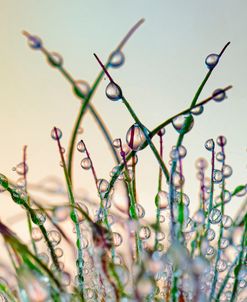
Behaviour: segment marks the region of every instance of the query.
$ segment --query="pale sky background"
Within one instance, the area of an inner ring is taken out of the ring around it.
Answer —
[[[167,1],[127,0],[122,1],[110,0],[70,0],[37,1],[25,0],[0,0],[0,86],[0,100],[1,104],[0,117],[1,143],[0,172],[13,179],[17,178],[11,168],[22,160],[22,146],[28,144],[29,182],[36,182],[48,175],[57,175],[62,179],[63,175],[55,142],[50,137],[50,132],[54,124],[63,130],[62,144],[66,147],[80,104],[79,100],[73,95],[71,87],[57,71],[49,66],[41,53],[30,49],[21,33],[22,29],[41,37],[47,50],[59,52],[64,57],[64,65],[75,78],[86,80],[92,84],[100,69],[93,56],[94,51],[105,61],[110,53],[130,28],[141,18],[145,18],[145,22],[129,41],[124,50],[126,62],[122,68],[110,71],[114,78],[119,84],[143,123],[151,129],[172,115],[188,107],[197,88],[207,71],[204,61],[207,54],[219,52],[227,42],[232,41],[230,45],[208,83],[200,99],[209,96],[215,89],[231,84],[235,87],[228,93],[228,98],[220,104],[213,102],[206,106],[203,115],[197,117],[192,131],[185,137],[184,144],[189,151],[184,163],[184,171],[187,178],[186,191],[191,197],[191,201],[196,207],[199,187],[193,162],[199,157],[204,156],[209,159],[209,153],[203,147],[205,140],[223,134],[229,139],[226,147],[227,163],[233,167],[234,172],[228,187],[232,189],[237,185],[246,183],[246,132],[247,92],[246,88],[247,70],[247,0],[186,0]],[[108,81],[102,81],[93,101],[111,131],[113,137],[125,138],[126,132],[133,122],[123,104],[109,101],[104,92]],[[113,160],[100,132],[91,117],[87,115],[82,126],[85,130],[83,136],[88,146],[99,177],[109,179],[109,173],[113,166]],[[157,164],[151,152],[148,148],[139,155],[137,188],[139,199],[150,214],[153,207],[153,199],[157,186]],[[91,196],[97,196],[91,173],[80,168],[81,155],[76,154],[75,163],[76,186],[86,187]],[[21,210],[11,202],[7,194],[2,194],[0,202],[0,217],[3,221]],[[164,138],[167,152],[176,141],[178,135],[170,125]],[[239,205],[240,199],[236,199],[230,209],[235,210]]]

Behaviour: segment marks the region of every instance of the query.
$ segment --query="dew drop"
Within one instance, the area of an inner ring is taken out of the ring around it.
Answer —
[[[38,258],[45,264],[48,265],[49,261],[50,260],[48,255],[46,255],[48,254],[43,252],[38,254]]]
[[[55,132],[55,130],[54,127],[51,131],[51,135],[52,139],[57,140],[57,136],[59,141],[60,140],[62,136],[62,131],[58,128],[57,127]],[[56,133],[57,131],[57,135],[56,137]]]
[[[196,225],[200,225],[204,224],[205,220],[205,215],[203,210],[198,210],[194,215],[193,220],[198,224]]]
[[[213,54],[215,53],[208,55],[205,60],[205,63],[210,70],[214,68],[217,64],[219,60],[219,55],[217,54]]]
[[[164,136],[166,132],[166,130],[164,126],[162,129],[161,128],[157,134],[160,136]]]
[[[95,290],[90,288],[86,288],[85,291],[85,298],[89,299],[93,299],[95,296]]]
[[[143,132],[139,126],[139,125],[135,123],[135,124],[132,125],[127,132],[126,137],[126,141],[130,149],[136,151],[140,150],[142,146],[146,139],[145,140],[145,136]]]
[[[116,51],[114,51],[110,56],[110,66],[114,68],[118,68],[118,67],[122,66],[125,60],[125,57],[122,51],[118,50]]]
[[[48,238],[52,245],[52,246],[56,246],[60,243],[61,239],[61,234],[56,230],[52,230],[48,232]]]
[[[34,213],[34,215],[31,214],[31,217],[34,224],[39,225],[43,225],[45,223],[46,219],[46,215],[44,211],[40,210],[35,210]]]
[[[174,184],[175,188],[179,188],[183,186],[185,181],[185,179],[183,175],[181,176],[179,172],[175,171],[172,176],[173,186]]]
[[[168,193],[164,191],[159,191],[157,195],[155,200],[156,204],[156,206],[160,208],[160,209],[164,209],[168,207],[169,203],[169,200]]]
[[[81,163],[81,167],[86,170],[87,170],[91,169],[92,165],[92,163],[90,159],[91,158],[85,157],[87,158],[82,159]]]
[[[206,233],[207,240],[210,241],[214,240],[215,236],[215,231],[212,229],[208,229]]]
[[[216,266],[218,272],[224,272],[227,268],[227,262],[225,260],[219,259]]]
[[[112,237],[114,246],[118,247],[122,244],[123,240],[123,239],[120,233],[116,232],[112,232]]]
[[[64,272],[64,271],[60,273],[59,273],[61,280],[62,287],[63,286],[69,286],[71,282],[71,277],[69,273],[68,272]]]
[[[80,152],[85,152],[86,150],[86,148],[83,140],[80,140],[77,145],[77,150]]]
[[[215,252],[215,251],[214,247],[210,246],[207,248],[206,255],[209,256],[213,256]]]
[[[221,237],[220,245],[220,249],[226,249],[229,245],[230,243],[228,239],[223,237],[222,239]]]
[[[160,241],[161,241],[165,239],[165,233],[160,231],[160,232],[157,233],[157,240]]]
[[[201,170],[202,168],[203,170],[207,168],[208,164],[206,160],[204,158],[201,158],[197,159],[195,164],[196,168]]]
[[[184,134],[190,131],[193,127],[194,123],[194,119],[192,115],[190,114],[183,114],[185,115],[180,115],[174,118],[172,121],[173,126],[178,133],[183,134]]]
[[[81,223],[85,220],[85,215],[88,215],[89,213],[88,207],[83,203],[82,202],[78,202],[77,201],[76,206],[79,209],[76,209],[77,218],[80,224]],[[71,214],[72,216],[73,211]]]
[[[40,241],[43,237],[43,235],[41,231],[38,227],[34,227],[32,230],[32,231],[31,235],[33,240],[36,241]]]
[[[231,166],[227,165],[223,165],[222,170],[223,176],[226,178],[230,177],[232,175],[233,171]]]
[[[222,162],[225,160],[225,156],[223,152],[219,151],[221,152],[217,152],[216,157],[217,161]]]
[[[212,151],[214,149],[215,145],[214,140],[212,139],[208,139],[205,143],[205,147],[208,151]]]
[[[28,167],[26,163],[22,162],[20,163],[15,167],[15,171],[18,173],[16,174],[23,175],[27,174],[28,170]]]
[[[48,57],[48,61],[52,67],[61,67],[63,64],[63,59],[61,55],[55,52],[51,52]]]
[[[74,82],[74,85],[73,89],[75,94],[81,98],[85,99],[86,98],[87,98],[90,92],[90,87],[88,83],[86,81],[82,80],[78,80]]]
[[[213,208],[210,213],[208,218],[209,218],[210,223],[213,224],[217,224],[221,221],[222,217],[221,211],[216,208]]]
[[[220,89],[218,89],[214,91],[212,95],[213,95],[213,100],[217,102],[221,102],[226,98],[226,94],[224,90]]]
[[[222,172],[219,170],[215,169],[213,172],[213,182],[219,184],[217,183],[221,183],[223,178]]]
[[[142,205],[138,203],[136,205],[136,210],[138,217],[139,218],[143,218],[145,215],[145,211]]]
[[[226,145],[227,141],[226,137],[222,136],[218,136],[220,137],[217,137],[216,144],[217,142],[218,146],[222,147]]]
[[[107,85],[106,90],[106,95],[109,99],[113,101],[117,101],[121,99],[122,97],[122,93],[121,89],[116,83],[112,82],[111,82]]]
[[[113,143],[113,146],[117,149],[121,147],[121,139],[117,138],[115,139],[114,139],[112,143]]]
[[[227,215],[223,215],[222,218],[222,224],[225,229],[229,229],[233,224],[233,221],[231,217]]]
[[[107,191],[109,187],[109,182],[107,180],[103,179],[98,179],[97,182],[97,187],[100,194],[107,192]]]
[[[151,231],[149,227],[147,226],[142,226],[139,231],[139,235],[140,239],[145,240],[149,238],[150,238],[151,234]]]
[[[37,49],[35,50],[42,48],[42,42],[40,38],[36,36],[29,35],[28,37],[28,41],[27,39],[29,47],[33,49]]]
[[[197,106],[190,110],[192,111],[190,111],[193,115],[197,115],[195,116],[202,114],[204,110],[204,109],[203,105],[199,105],[201,106]]]
[[[77,131],[77,134],[82,134],[84,130],[82,127],[79,127]]]
[[[69,214],[69,208],[65,206],[58,206],[53,209],[52,218],[52,219],[55,223],[59,222],[63,222],[64,221],[68,218]]]
[[[61,258],[63,255],[64,254],[63,249],[62,249],[58,247],[54,249],[55,254],[57,258]]]

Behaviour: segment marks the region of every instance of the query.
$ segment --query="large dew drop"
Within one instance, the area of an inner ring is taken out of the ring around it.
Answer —
[[[90,159],[91,158],[86,158],[82,159],[81,163],[81,167],[86,170],[88,170],[92,167],[92,163]]]
[[[60,140],[62,136],[62,131],[58,128],[56,128],[56,131],[54,127],[51,131],[51,135],[52,139],[57,140],[57,139]]]
[[[209,220],[211,224],[217,224],[221,221],[222,217],[221,211],[216,208],[213,208],[210,213],[209,216]]]
[[[220,89],[218,89],[214,91],[213,94],[213,100],[217,102],[221,102],[226,98],[226,94],[224,90]]]
[[[180,115],[174,118],[172,122],[173,126],[177,131],[178,133],[183,134],[184,134],[190,131],[193,127],[194,123],[194,119],[192,115],[190,114],[183,114],[185,115]]]
[[[110,66],[114,68],[118,68],[118,67],[122,66],[125,60],[124,54],[119,50],[116,51],[114,51],[110,56],[110,60],[109,58],[110,64]]]
[[[113,101],[117,101],[121,99],[122,97],[122,93],[121,89],[116,83],[112,82],[111,82],[107,85],[106,90],[106,95],[109,99]]]
[[[63,60],[62,56],[59,53],[53,52],[51,53],[50,53],[48,57],[48,61],[52,67],[56,67],[58,68],[62,66],[63,64]]]
[[[36,50],[42,48],[42,42],[40,38],[36,36],[33,36],[29,35],[28,38],[28,43],[29,47]]]
[[[219,60],[219,55],[217,54],[211,54],[207,56],[205,60],[205,63],[210,70],[214,68],[217,64]]]
[[[127,132],[126,137],[126,141],[128,145],[131,149],[135,151],[140,150],[142,146],[146,139],[145,140],[145,136],[143,132],[139,126],[138,124],[133,124],[129,129]]]
[[[82,80],[78,80],[74,82],[74,86],[73,89],[75,94],[81,98],[86,99],[84,98],[88,97],[90,91],[90,87],[88,83],[86,81]]]
[[[205,143],[205,147],[208,151],[212,151],[214,149],[215,145],[214,140],[212,139],[208,139]]]
[[[77,149],[78,151],[83,153],[84,152],[86,151],[86,147],[84,141],[82,140],[80,140],[77,145]]]

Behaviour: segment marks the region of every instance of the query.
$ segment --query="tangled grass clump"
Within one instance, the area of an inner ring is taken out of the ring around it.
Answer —
[[[185,173],[183,169],[183,161],[187,153],[183,143],[184,136],[192,130],[195,118],[203,113],[204,107],[211,101],[222,102],[231,86],[216,90],[205,100],[198,102],[201,93],[210,76],[216,67],[229,44],[228,42],[219,54],[210,54],[205,61],[208,71],[188,108],[165,121],[150,131],[139,118],[124,95],[122,88],[115,81],[108,70],[122,66],[125,60],[123,48],[130,37],[145,20],[140,20],[110,55],[105,65],[95,53],[94,56],[102,69],[92,86],[82,80],[74,80],[64,66],[63,58],[58,53],[50,52],[45,48],[40,38],[23,31],[30,47],[43,53],[51,66],[59,71],[69,81],[75,94],[82,102],[69,143],[68,152],[62,147],[62,131],[55,126],[51,131],[51,136],[57,145],[66,183],[66,189],[59,187],[55,194],[68,194],[68,203],[45,206],[30,195],[27,183],[27,175],[28,171],[26,146],[23,150],[23,161],[14,168],[19,177],[15,183],[0,173],[0,191],[9,193],[13,201],[26,211],[27,224],[30,235],[30,243],[25,243],[6,225],[0,221],[0,231],[11,262],[11,268],[0,263],[0,301],[32,301],[36,302],[51,301],[107,301],[135,302],[144,301],[211,301],[246,301],[247,271],[246,267],[247,253],[246,245],[247,241],[246,184],[241,184],[234,189],[229,189],[228,179],[232,176],[232,167],[227,163],[226,150],[227,139],[221,135],[216,140],[208,139],[204,147],[209,151],[210,165],[204,158],[199,158],[196,162],[197,177],[200,185],[199,206],[195,213],[190,213],[190,198],[184,191]],[[113,140],[107,127],[92,103],[92,97],[105,73],[109,81],[106,90],[106,97],[112,101],[122,103],[127,109],[134,121],[126,135],[126,143],[119,138]],[[98,178],[90,153],[84,140],[77,140],[80,127],[87,110],[91,113],[109,145],[116,164],[111,171],[109,180]],[[138,164],[138,154],[145,148],[150,148],[159,166],[157,186],[157,193],[153,201],[156,213],[152,223],[146,220],[144,207],[138,203],[136,184],[136,168]],[[91,173],[94,180],[98,198],[96,203],[87,198],[81,203],[73,190],[73,157],[75,149],[82,154],[81,167]],[[163,139],[165,128],[171,124],[178,136],[176,145],[171,148],[169,165],[164,160]],[[243,202],[236,217],[231,217],[225,214],[225,207],[236,198],[241,198]],[[62,256],[70,251],[74,252],[72,264],[61,262]],[[120,194],[126,202],[121,208],[116,201]],[[68,222],[73,223],[73,234],[67,231]],[[153,141],[158,137],[158,145]]]

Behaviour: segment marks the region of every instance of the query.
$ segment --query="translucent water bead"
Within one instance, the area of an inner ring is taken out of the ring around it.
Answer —
[[[58,128],[57,127],[55,132],[55,130],[54,127],[51,131],[51,135],[52,139],[57,140],[58,138],[58,140],[62,138],[62,131]],[[56,134],[57,132],[57,136]]]
[[[90,90],[90,86],[89,85],[86,81],[82,80],[78,80],[74,82],[74,86],[73,89],[75,94],[81,98],[85,99],[89,94]]]
[[[208,139],[205,143],[205,147],[208,151],[212,151],[214,149],[215,145],[214,140],[212,139]]]
[[[214,91],[212,95],[213,95],[213,100],[217,102],[221,102],[226,98],[226,94],[224,90],[220,89],[218,89]]]
[[[54,52],[51,52],[48,57],[48,61],[52,67],[61,67],[63,64],[63,60],[62,56],[58,53]]]
[[[142,226],[139,231],[139,235],[140,239],[144,240],[148,240],[146,239],[150,238],[151,234],[151,231],[149,227],[147,226]]]
[[[216,169],[213,171],[213,179],[214,183],[221,183],[223,179],[223,175],[221,171]]]
[[[127,132],[126,137],[126,141],[128,145],[130,148],[131,149],[135,151],[140,150],[142,146],[146,139],[144,134],[139,125],[135,123],[135,124],[132,125]]]
[[[217,54],[211,53],[213,54],[208,55],[205,60],[205,63],[208,68],[209,69],[211,70],[212,69],[216,66],[219,60],[219,55]]]
[[[103,179],[98,179],[97,182],[97,187],[100,194],[103,195],[108,191],[109,186],[109,182],[107,180]]]
[[[115,51],[111,54],[109,59],[110,63],[110,66],[113,68],[117,68],[123,65],[125,60],[125,57],[122,51],[118,50]]]
[[[43,237],[43,235],[40,229],[41,228],[35,227],[32,229],[32,231],[31,235],[33,240],[36,241],[40,241]]]
[[[216,224],[220,223],[220,222],[222,218],[222,216],[221,211],[216,208],[213,208],[209,214],[209,220],[211,224]]]
[[[56,230],[52,230],[48,232],[48,238],[52,245],[55,246],[59,244],[61,240],[61,234]]]
[[[216,144],[217,142],[218,146],[222,147],[226,145],[227,144],[227,140],[225,136],[219,136],[218,138],[217,136]]]
[[[118,247],[122,244],[123,240],[123,239],[120,233],[116,232],[113,232],[112,235],[113,243],[115,247]]]
[[[77,150],[80,152],[85,152],[86,151],[86,147],[83,140],[80,140],[77,145]]]
[[[182,114],[184,115],[180,115],[174,118],[172,121],[173,126],[178,133],[183,134],[184,134],[190,131],[193,127],[194,123],[194,119],[192,115],[190,114]]]
[[[107,85],[106,90],[106,95],[109,99],[113,101],[117,101],[121,99],[122,99],[122,91],[120,87],[115,83],[113,82],[111,82]]]
[[[91,158],[85,157],[87,158],[82,159],[81,163],[81,167],[86,170],[87,170],[91,169],[92,165],[92,163],[90,159]]]
[[[199,106],[197,106],[192,109],[191,108],[191,113],[194,115],[199,115],[203,113],[204,109],[205,108],[201,105]]]
[[[29,47],[36,50],[42,48],[42,41],[39,37],[30,35],[28,35],[28,43]]]
[[[27,174],[28,170],[28,165],[26,163],[22,162],[20,163],[14,168],[13,169],[15,172],[16,170],[16,173],[20,175],[24,175]]]

